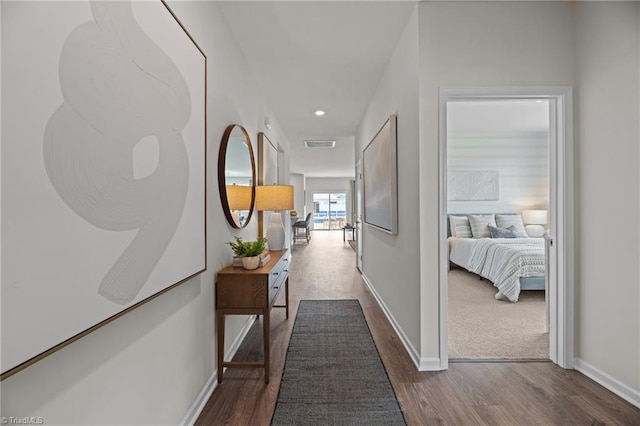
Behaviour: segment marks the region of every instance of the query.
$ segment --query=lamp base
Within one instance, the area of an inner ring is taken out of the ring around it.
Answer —
[[[269,220],[269,224],[267,230],[266,237],[268,241],[269,250],[274,251],[281,251],[284,249],[285,237],[285,231],[284,226],[282,221],[282,217],[280,212],[272,212]]]
[[[546,231],[544,227],[540,225],[527,225],[525,228],[526,232],[529,236],[530,237],[543,237]]]

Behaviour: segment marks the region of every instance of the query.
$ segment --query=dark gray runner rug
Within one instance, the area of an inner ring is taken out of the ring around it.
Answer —
[[[299,306],[287,353],[283,375],[271,425],[407,425],[383,364],[377,350],[358,300],[302,300]]]

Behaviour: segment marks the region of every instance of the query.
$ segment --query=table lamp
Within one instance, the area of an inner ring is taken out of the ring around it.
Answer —
[[[266,186],[256,186],[256,200],[255,202],[257,211],[272,211],[267,229],[266,237],[268,241],[269,249],[275,251],[279,251],[283,250],[285,241],[285,231],[281,215],[279,211],[293,209],[293,186],[289,185],[270,185]]]
[[[522,218],[524,223],[527,234],[531,237],[542,237],[546,231],[543,225],[547,225],[547,210],[523,210],[522,213]]]
[[[239,211],[246,210],[246,211],[251,210],[252,192],[252,186],[249,186],[233,184],[234,185],[226,185],[226,192],[229,209],[231,212],[234,220],[238,226],[242,226],[239,215]]]

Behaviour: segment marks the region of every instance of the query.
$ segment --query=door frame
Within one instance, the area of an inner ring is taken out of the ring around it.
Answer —
[[[359,271],[362,272],[363,246],[362,241],[363,237],[362,232],[362,213],[363,207],[362,203],[363,199],[362,194],[362,169],[361,160],[357,159],[355,166],[355,189],[356,193],[354,206],[355,212],[356,240],[356,266]]]
[[[439,345],[440,369],[448,369],[448,333],[447,324],[448,308],[447,285],[448,260],[447,225],[447,102],[452,101],[535,99],[549,100],[550,109],[549,166],[549,220],[550,234],[546,244],[549,251],[548,290],[549,308],[550,360],[562,367],[570,369],[574,367],[574,241],[573,130],[573,89],[567,86],[484,86],[480,87],[441,87],[439,93],[439,268],[439,330],[440,340]]]

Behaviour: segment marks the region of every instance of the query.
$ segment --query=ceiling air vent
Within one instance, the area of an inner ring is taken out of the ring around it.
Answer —
[[[305,140],[304,143],[306,148],[335,148],[335,140]]]

